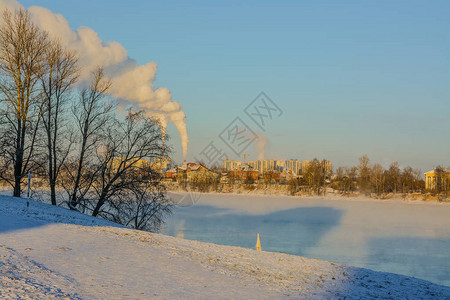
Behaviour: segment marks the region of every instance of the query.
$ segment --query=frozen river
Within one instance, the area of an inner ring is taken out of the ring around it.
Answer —
[[[260,234],[262,247],[264,251],[281,252],[326,260],[370,269],[407,275],[450,286],[450,204],[374,200],[346,199],[295,198],[286,196],[274,196],[202,194],[195,205],[184,207],[178,207],[167,221],[162,233],[188,239],[251,248],[255,247],[257,233]]]

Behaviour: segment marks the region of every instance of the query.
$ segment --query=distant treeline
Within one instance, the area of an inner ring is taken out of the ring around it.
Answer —
[[[400,168],[398,162],[392,162],[387,170],[379,163],[371,164],[367,155],[363,155],[359,160],[359,165],[347,167],[338,167],[334,172],[327,168],[327,160],[314,159],[306,166],[298,176],[292,175],[276,180],[270,176],[261,176],[257,179],[250,176],[238,179],[234,176],[232,171],[228,173],[218,167],[210,169],[217,175],[217,180],[209,174],[203,176],[199,174],[192,176],[192,180],[188,184],[192,190],[203,192],[213,191],[218,192],[228,192],[241,189],[251,190],[266,189],[280,190],[278,186],[285,186],[284,190],[289,194],[293,195],[308,194],[323,195],[331,190],[335,193],[346,195],[361,194],[372,197],[383,198],[390,194],[425,194],[436,195],[440,199],[446,199],[450,190],[450,177],[445,168],[439,166],[433,171],[437,178],[431,190],[426,189],[421,170],[410,167]],[[270,171],[265,175],[271,175]],[[222,180],[225,176],[227,180]]]
[[[368,157],[365,155],[359,158],[359,165],[351,167],[341,167],[337,168],[331,186],[332,187],[345,193],[357,190],[365,194],[375,193],[376,195],[380,195],[390,193],[404,193],[423,192],[425,187],[424,181],[421,177],[421,170],[410,167],[400,168],[397,162],[391,163],[388,169],[384,169],[378,162],[370,166]]]
[[[388,169],[384,169],[380,164],[376,163],[371,165],[368,156],[365,155],[359,158],[359,165],[348,167],[339,167],[331,174],[327,173],[324,163],[316,159],[311,162],[297,179],[291,179],[288,183],[291,187],[292,195],[300,190],[311,192],[318,195],[324,194],[327,188],[332,188],[344,194],[359,192],[369,196],[374,194],[380,196],[390,193],[422,193],[424,190],[424,181],[421,177],[421,170],[408,167],[400,169],[398,162],[393,162]]]

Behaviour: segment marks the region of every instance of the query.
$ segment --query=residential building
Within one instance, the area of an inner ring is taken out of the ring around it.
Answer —
[[[296,174],[300,174],[301,172],[301,168],[302,166],[301,161],[299,161],[296,159],[285,160],[285,169],[293,172]]]
[[[280,172],[276,170],[272,170],[274,171],[267,171],[263,174],[263,178],[265,182],[274,183],[279,183],[280,181]]]
[[[191,182],[193,178],[199,179],[200,178],[204,178],[217,179],[217,174],[201,164],[193,163],[186,163],[181,166],[176,167],[176,178],[177,182],[185,184]],[[173,176],[172,170],[169,170],[172,172],[166,172],[166,178],[168,173]]]
[[[285,167],[285,161],[281,160],[276,160],[276,166],[275,166],[277,170],[282,171]]]
[[[244,164],[233,170],[229,172],[229,176],[239,180],[243,181],[249,178],[253,180],[257,180],[259,176],[259,175],[258,171],[249,165],[248,164]]]
[[[450,188],[450,170],[448,169],[443,168],[441,169],[434,169],[429,171],[425,173],[425,188],[428,190],[438,190],[439,192],[444,191],[448,191]]]
[[[226,171],[230,171],[235,169],[241,166],[242,162],[240,161],[226,159],[223,164],[224,164],[224,168]]]
[[[167,170],[165,174],[165,177],[168,178],[176,179],[177,174],[177,170],[176,168],[172,168],[172,169]]]
[[[276,160],[266,159],[268,160],[259,160],[255,161],[255,163],[254,168],[257,169],[260,174],[263,174],[268,171],[272,171],[276,169]]]

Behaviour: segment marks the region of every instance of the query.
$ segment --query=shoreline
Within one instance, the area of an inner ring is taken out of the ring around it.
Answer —
[[[344,195],[329,193],[326,195],[289,195],[281,193],[273,193],[269,194],[263,193],[255,193],[251,191],[245,192],[223,192],[209,191],[207,192],[179,190],[172,190],[168,189],[167,192],[177,194],[191,194],[201,196],[205,195],[224,196],[240,196],[244,197],[246,196],[257,197],[272,198],[281,197],[294,200],[314,200],[337,201],[362,202],[391,203],[417,204],[420,205],[450,205],[450,201],[429,200],[405,198],[400,195],[386,199],[375,198],[367,196],[357,195]]]

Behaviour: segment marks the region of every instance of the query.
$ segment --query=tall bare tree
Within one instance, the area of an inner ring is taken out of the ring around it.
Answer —
[[[389,168],[386,172],[387,185],[390,192],[397,193],[399,185],[401,172],[399,166],[398,162],[394,162],[390,164]]]
[[[113,112],[114,104],[105,102],[104,100],[111,85],[111,81],[105,78],[103,68],[99,67],[93,74],[92,82],[89,87],[82,89],[78,100],[73,107],[72,111],[76,119],[76,125],[79,132],[78,151],[77,158],[66,165],[68,166],[65,171],[67,177],[63,183],[69,194],[69,207],[74,208],[82,201],[84,196],[89,190],[95,176],[95,170],[90,170],[85,168],[88,155],[95,155],[95,150],[106,127],[110,125],[110,121],[112,118],[111,113]]]
[[[370,161],[367,155],[363,155],[363,156],[359,158],[358,175],[358,182],[360,190],[365,193],[370,192],[370,170],[369,161]]]
[[[340,190],[345,194],[349,193],[355,190],[356,190],[357,184],[356,186],[357,172],[357,167],[353,166],[355,167],[339,167],[336,169],[336,173],[334,178],[333,180],[332,187],[336,188]]]
[[[42,74],[46,72],[45,65],[45,50],[49,45],[49,40],[47,34],[39,29],[31,20],[30,14],[25,9],[20,9],[13,12],[7,9],[3,9],[2,22],[0,29],[0,90],[3,97],[2,101],[3,115],[2,123],[7,123],[7,130],[12,130],[13,141],[3,141],[3,146],[11,149],[6,152],[7,156],[2,159],[9,160],[13,168],[13,178],[3,178],[13,186],[14,190],[13,195],[19,197],[21,193],[21,183],[24,176],[29,169],[33,153],[41,108],[43,103],[38,83]]]
[[[378,163],[377,163],[372,166],[370,174],[371,174],[371,182],[377,195],[381,195],[384,191],[385,178],[384,171],[383,167]]]
[[[412,191],[414,191],[414,180],[415,182],[414,170],[410,167],[406,167],[401,171],[400,181],[402,192],[403,193],[408,193]]]
[[[72,86],[75,84],[79,76],[77,65],[78,58],[75,52],[63,48],[59,41],[52,41],[45,53],[45,62],[48,66],[48,70],[41,78],[41,84],[45,103],[42,112],[42,119],[47,139],[47,156],[48,165],[47,174],[50,186],[51,198],[51,203],[56,206],[56,184],[60,171],[68,156],[73,142],[73,134],[70,129],[70,125],[67,121],[67,108]]]

